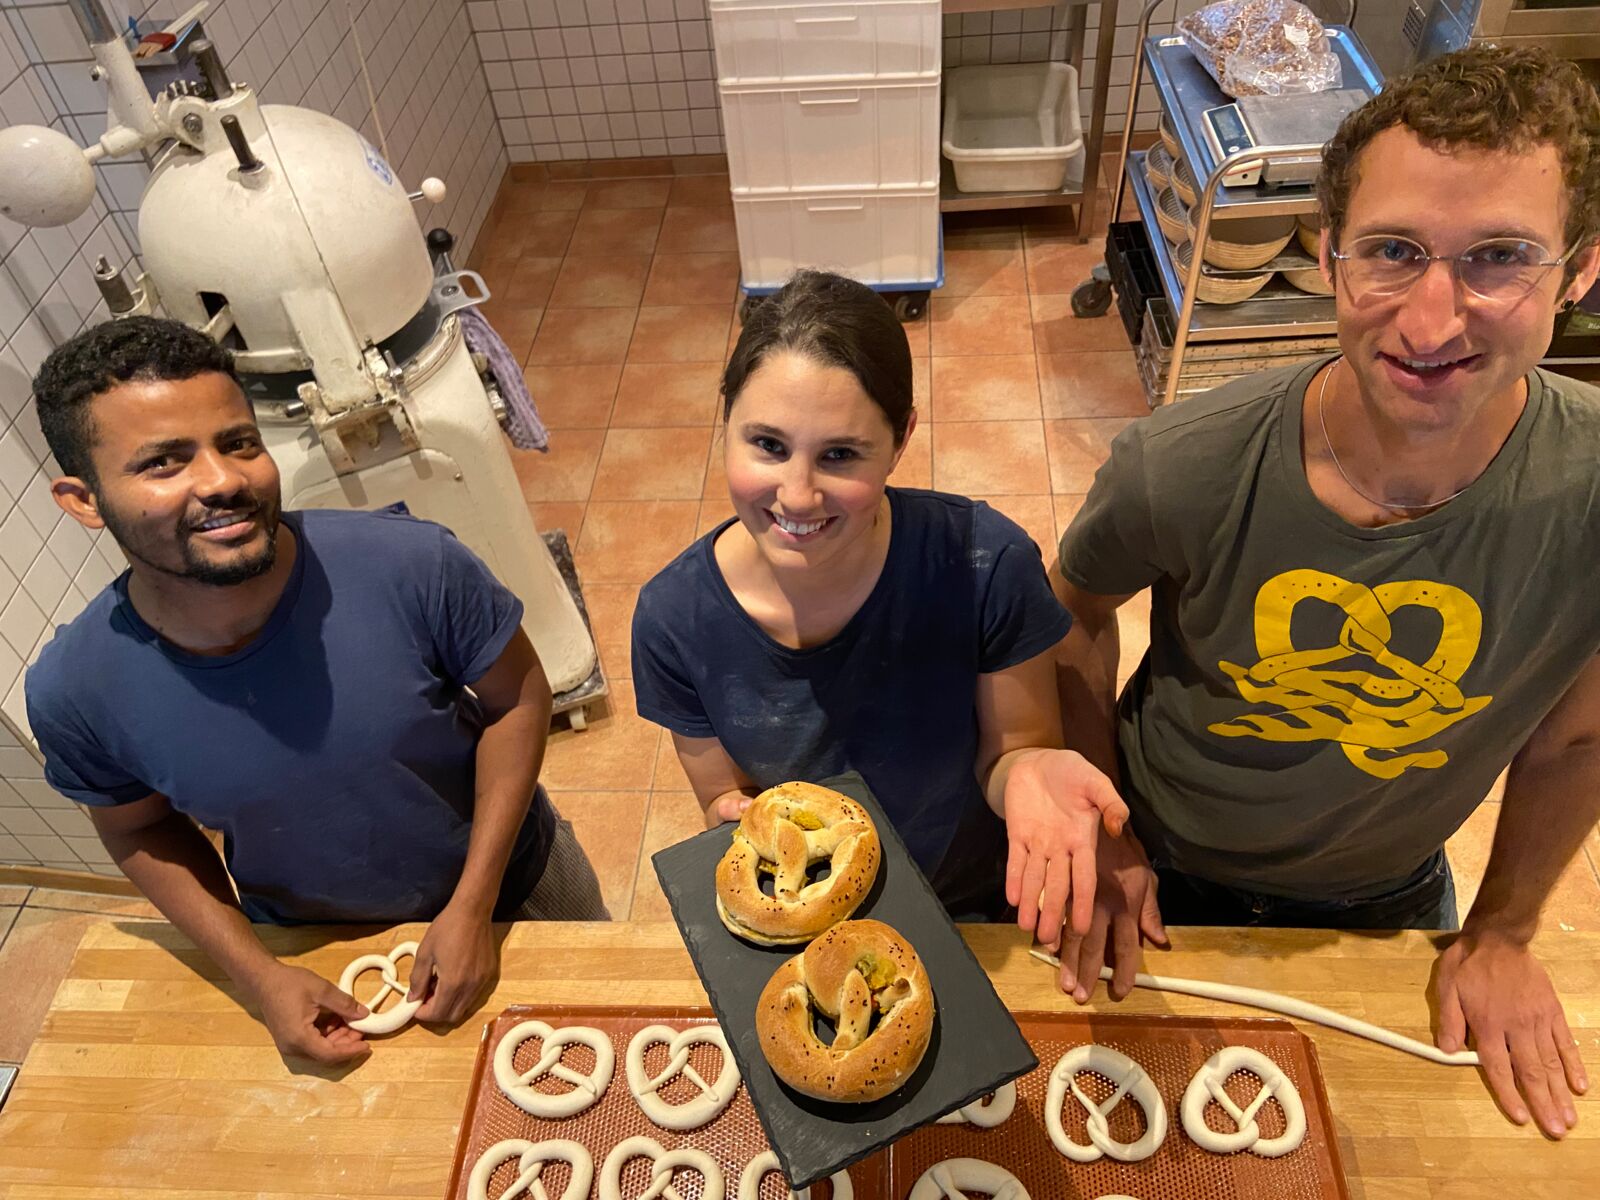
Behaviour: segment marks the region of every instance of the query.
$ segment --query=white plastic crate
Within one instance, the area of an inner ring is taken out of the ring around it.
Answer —
[[[1061,190],[1075,168],[1077,180],[1083,179],[1083,141],[1076,70],[1069,64],[1051,62],[954,68],[947,72],[942,149],[953,165],[958,190],[965,192],[1041,191]]]
[[[797,3],[793,0],[708,0],[717,65],[721,84],[788,82],[812,80],[863,80],[937,76],[940,68],[941,10],[940,0],[875,0],[859,3]]]
[[[868,190],[936,187],[939,179],[939,84],[929,82],[840,88],[721,89],[721,98],[731,186],[735,194],[820,188]]]
[[[939,196],[936,190],[907,194],[821,195],[756,198],[735,196],[734,203],[743,284],[747,289],[780,287],[798,268],[829,269],[870,285],[931,283],[938,275]]]

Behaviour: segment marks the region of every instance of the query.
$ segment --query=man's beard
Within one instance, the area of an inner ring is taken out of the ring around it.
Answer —
[[[237,586],[266,574],[275,564],[280,511],[277,496],[265,503],[247,495],[240,495],[210,509],[214,514],[246,509],[259,516],[267,536],[263,549],[252,554],[236,556],[222,564],[206,559],[187,533],[176,541],[182,565],[175,567],[157,560],[152,553],[155,547],[116,512],[102,503],[98,511],[109,532],[126,555],[165,575],[217,587]]]

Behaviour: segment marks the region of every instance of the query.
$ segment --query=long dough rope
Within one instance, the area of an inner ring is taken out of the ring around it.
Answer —
[[[1296,998],[1253,988],[1183,978],[1151,975],[1140,972],[1135,975],[1135,986],[1178,993],[1254,1007],[1325,1026],[1393,1048],[1442,1065],[1479,1066],[1479,1055],[1472,1051],[1444,1052],[1435,1046]],[[1061,965],[1059,958],[1039,949],[1032,949],[1030,955],[1059,969]],[[1099,975],[1102,980],[1112,980],[1112,968],[1103,966]]]

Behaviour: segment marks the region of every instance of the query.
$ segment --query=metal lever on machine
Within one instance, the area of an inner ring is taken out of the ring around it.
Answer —
[[[254,154],[236,116],[230,114],[222,118],[220,123],[227,139],[238,160],[241,174],[246,175],[253,174],[261,169],[263,164]]]
[[[435,228],[426,235],[426,241],[435,272],[432,296],[441,316],[483,303],[490,298],[490,292],[481,275],[471,270],[455,270],[450,255],[455,243],[454,236],[442,228]]]
[[[225,100],[232,92],[232,84],[214,44],[208,39],[201,39],[194,42],[191,48],[192,55],[212,93],[212,100]]]
[[[104,256],[99,256],[94,265],[95,280],[112,316],[120,316],[133,312],[138,306],[138,300],[124,278],[120,268],[112,267]]]

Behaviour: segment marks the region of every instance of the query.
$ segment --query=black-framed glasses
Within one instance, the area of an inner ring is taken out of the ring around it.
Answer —
[[[1412,287],[1435,261],[1449,263],[1457,281],[1472,295],[1495,304],[1508,304],[1517,301],[1542,283],[1550,271],[1563,265],[1580,249],[1581,241],[1556,258],[1539,243],[1513,238],[1486,239],[1454,255],[1433,255],[1415,241],[1399,235],[1377,234],[1352,240],[1345,252],[1330,250],[1330,256],[1342,267],[1346,285],[1354,299],[1398,295]]]

